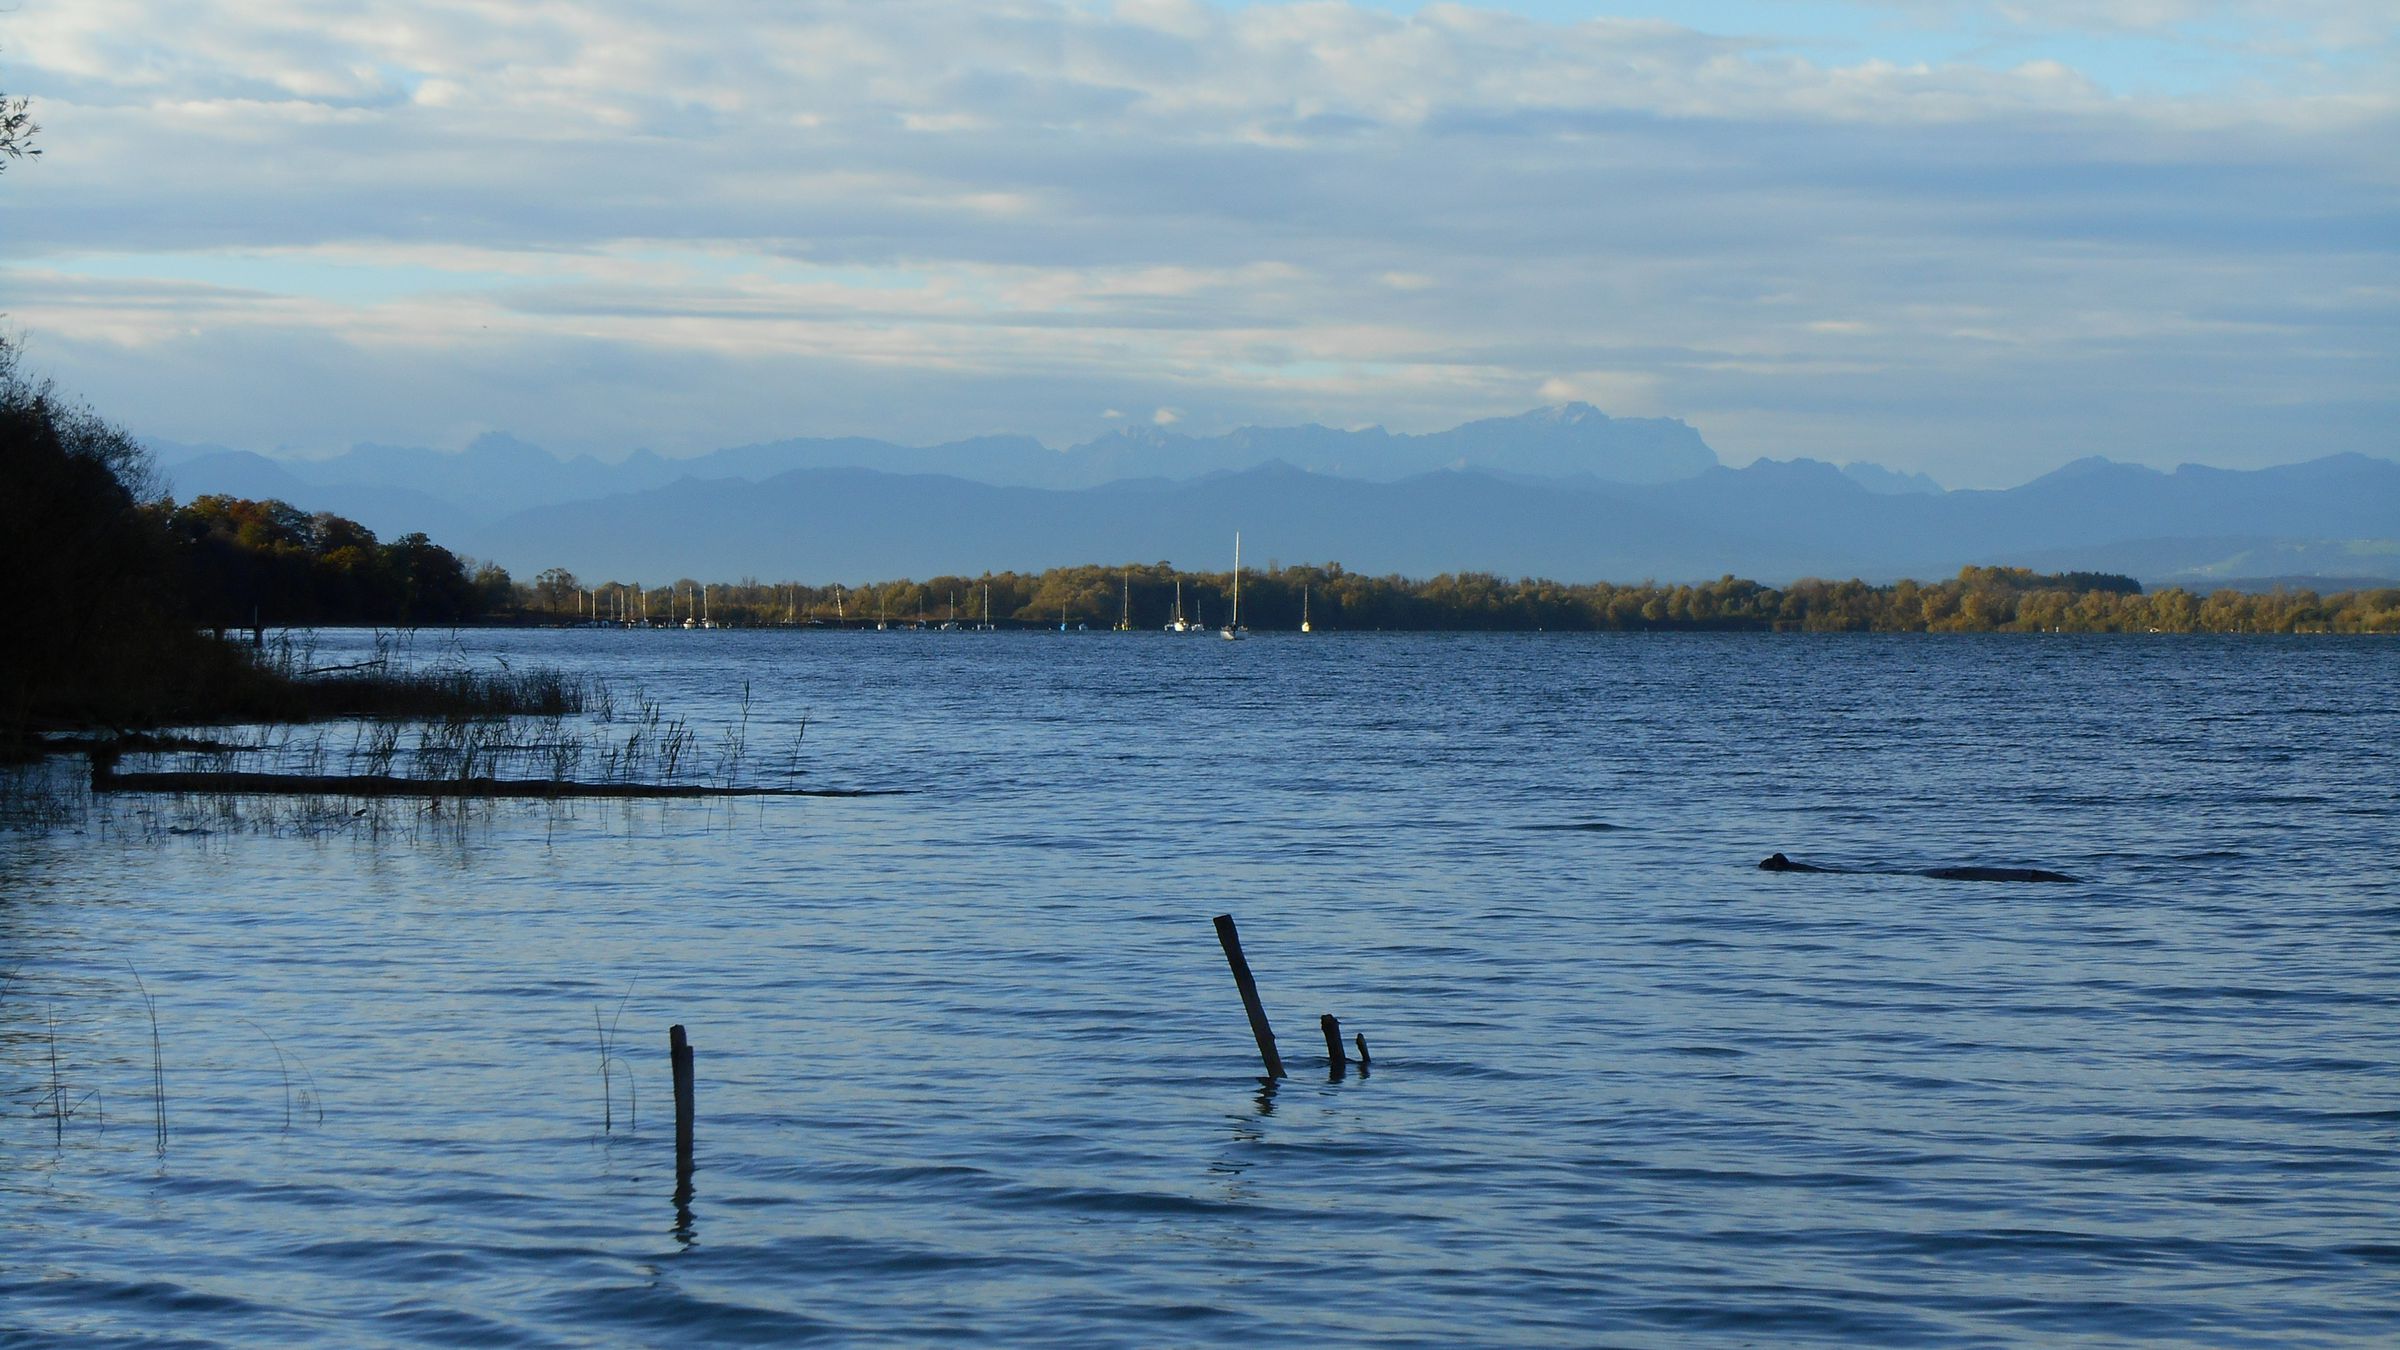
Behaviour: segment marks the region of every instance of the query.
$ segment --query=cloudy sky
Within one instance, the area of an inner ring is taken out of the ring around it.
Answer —
[[[455,447],[497,428],[563,451],[681,453],[788,435],[862,434],[916,442],[1011,430],[1063,445],[1124,424],[1373,423],[1414,431],[1579,397],[1617,414],[1685,417],[1734,463],[1762,455],[1874,460],[1964,486],[2014,483],[2078,455],[2249,466],[2344,450],[2400,452],[2400,17],[2390,0],[1949,0],[1214,4],[1193,0],[800,3],[795,0],[17,0],[0,14],[0,91],[32,98],[46,155],[0,171],[0,321],[38,367],[144,436],[306,455],[364,440]]]

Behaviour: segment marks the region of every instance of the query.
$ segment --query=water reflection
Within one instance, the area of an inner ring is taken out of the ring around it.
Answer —
[[[696,1244],[696,1225],[692,1202],[695,1194],[693,1182],[694,1169],[685,1164],[677,1169],[677,1183],[673,1195],[675,1219],[671,1232],[680,1246],[688,1248]]]

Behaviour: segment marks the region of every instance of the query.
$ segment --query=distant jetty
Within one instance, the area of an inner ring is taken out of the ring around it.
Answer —
[[[739,797],[804,797],[849,798],[906,794],[907,789],[859,789],[699,784],[600,782],[537,779],[455,778],[441,779],[370,775],[314,775],[245,771],[175,771],[118,773],[96,757],[91,782],[95,792],[256,794],[261,795],[561,800],[566,799],[689,799]]]

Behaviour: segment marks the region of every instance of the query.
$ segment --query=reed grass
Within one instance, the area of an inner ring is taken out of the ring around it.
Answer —
[[[634,990],[630,984],[615,1014],[603,1028],[600,1005],[594,1005],[593,1013],[599,1058],[599,1068],[603,1082],[604,1131],[613,1133],[614,1069],[622,1066],[625,1070],[629,1096],[629,1129],[638,1129],[638,1080],[615,1048],[622,1014]]]
[[[267,666],[320,682],[518,691],[489,701],[445,699],[438,714],[394,716],[364,713],[319,722],[289,721],[50,737],[41,743],[49,754],[28,764],[0,765],[0,828],[53,828],[98,816],[94,829],[108,835],[207,837],[240,834],[421,838],[424,829],[463,830],[476,802],[543,801],[555,811],[582,799],[663,800],[782,796],[860,796],[881,792],[805,787],[802,756],[809,719],[761,761],[754,726],[757,694],[746,681],[729,722],[707,735],[643,690],[534,670],[408,672],[413,655],[403,638],[385,636],[370,659],[323,666],[308,643],[279,639],[263,660]],[[54,756],[71,750],[87,757],[90,791],[61,779]],[[514,704],[547,711],[490,713],[483,709]]]
[[[168,1133],[163,1067],[163,1050],[155,1000],[148,992],[137,969],[128,961],[128,966],[149,1019],[153,1054],[153,1078],[155,1121],[155,1145],[158,1156],[164,1158],[167,1149]]]
[[[315,1109],[316,1123],[323,1123],[322,1096],[316,1089],[316,1082],[306,1063],[295,1056],[288,1057],[273,1034],[254,1020],[245,1017],[239,1019],[266,1040],[277,1062],[282,1092],[283,1119],[282,1130],[287,1134],[292,1127],[294,1102],[290,1066],[297,1062],[309,1084],[301,1094],[300,1103],[303,1110]]]
[[[550,666],[515,669],[502,660],[490,669],[472,667],[454,656],[421,666],[413,664],[413,644],[402,636],[378,633],[369,659],[329,666],[318,664],[312,639],[294,642],[288,634],[260,652],[254,663],[271,721],[300,722],[342,718],[476,718],[522,716],[564,716],[584,712],[593,683]]]
[[[105,1131],[105,1098],[97,1087],[87,1091],[70,1106],[66,1097],[71,1090],[64,1078],[58,1048],[56,1012],[46,1009],[48,1066],[49,1083],[46,1095],[54,1128],[54,1140],[63,1146],[65,1126],[88,1104],[95,1108],[99,1129]]]

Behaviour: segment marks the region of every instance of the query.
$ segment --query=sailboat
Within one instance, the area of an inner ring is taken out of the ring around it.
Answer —
[[[1128,577],[1123,579],[1121,593],[1121,614],[1120,621],[1115,630],[1119,632],[1132,632],[1132,626],[1130,620],[1130,583]]]
[[[1303,606],[1303,616],[1299,631],[1305,634],[1313,631],[1309,617],[1309,593],[1308,588],[1304,583]]]
[[[1194,625],[1187,623],[1183,609],[1180,578],[1175,582],[1175,595],[1173,619],[1164,627],[1164,631],[1177,634],[1189,633]]]
[[[1240,552],[1240,535],[1237,530],[1235,539],[1234,570],[1231,599],[1231,610],[1228,622],[1220,631],[1220,636],[1226,640],[1237,640],[1247,632],[1239,623],[1239,598],[1241,575]]]

